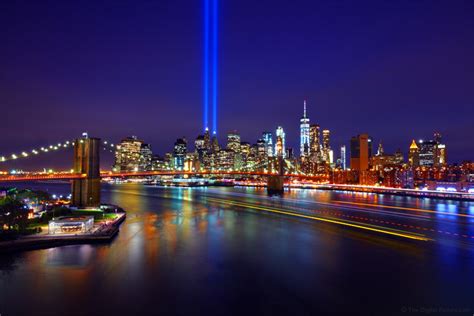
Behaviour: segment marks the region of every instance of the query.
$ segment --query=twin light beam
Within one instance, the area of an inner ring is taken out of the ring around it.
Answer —
[[[204,53],[203,51],[204,59],[204,92],[203,96],[204,100],[203,123],[205,130],[209,130],[209,116],[210,94],[212,97],[212,133],[217,135],[217,81],[218,41],[218,0],[204,0]]]

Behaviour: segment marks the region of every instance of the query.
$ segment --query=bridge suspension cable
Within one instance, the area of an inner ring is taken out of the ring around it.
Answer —
[[[67,140],[62,142],[61,142],[44,146],[37,148],[32,149],[10,154],[11,155],[0,155],[0,163],[33,157],[39,155],[57,151],[74,147],[76,141],[72,140]],[[101,143],[103,149],[112,152],[114,152],[115,147],[114,143],[110,142],[104,139]]]

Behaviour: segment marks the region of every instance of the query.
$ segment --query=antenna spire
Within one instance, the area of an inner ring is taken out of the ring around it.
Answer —
[[[304,100],[304,116],[302,117],[306,118],[306,100]]]

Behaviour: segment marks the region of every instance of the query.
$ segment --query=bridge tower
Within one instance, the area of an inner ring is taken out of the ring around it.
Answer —
[[[80,208],[93,207],[98,207],[100,203],[100,139],[98,138],[89,138],[86,132],[84,133],[81,138],[76,139],[74,149],[74,163],[73,167],[74,173],[80,174],[84,174],[86,177],[82,179],[74,179],[72,183],[72,205]]]
[[[283,158],[280,154],[277,161],[278,165],[278,175],[271,175],[268,177],[267,184],[267,191],[268,195],[283,195],[284,191],[284,162]]]

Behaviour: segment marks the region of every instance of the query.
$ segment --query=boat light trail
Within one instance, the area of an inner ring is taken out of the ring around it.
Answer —
[[[281,210],[248,204],[241,203],[237,202],[230,202],[230,201],[213,198],[207,198],[207,200],[223,204],[235,206],[268,212],[286,215],[308,219],[340,225],[380,233],[414,240],[427,241],[432,240],[423,235],[411,233],[399,230],[387,230],[382,227],[373,225],[369,226],[366,226],[352,222],[343,221],[339,220],[315,216],[306,215],[289,211]]]

